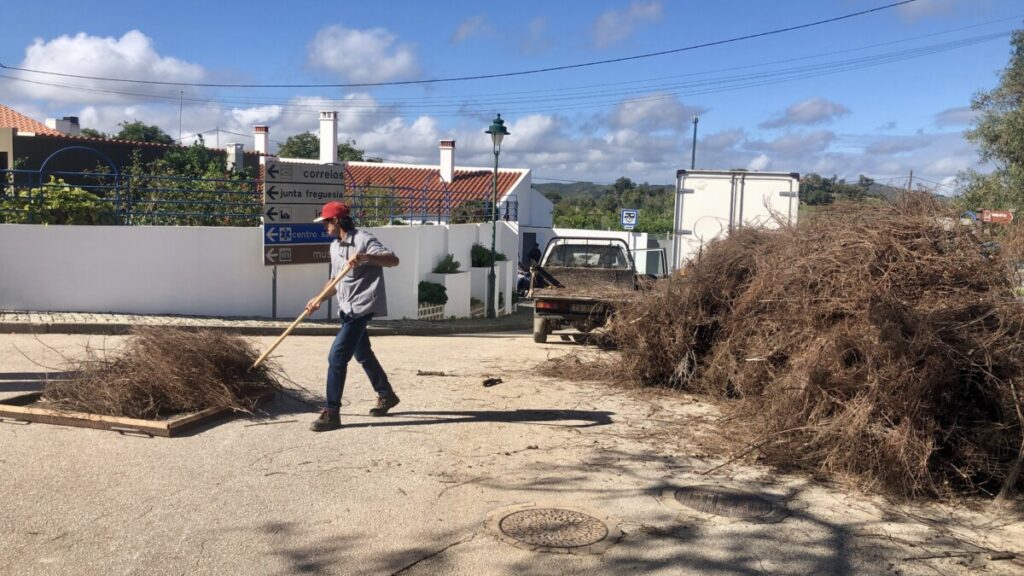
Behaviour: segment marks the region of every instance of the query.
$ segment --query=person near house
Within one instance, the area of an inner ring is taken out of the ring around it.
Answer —
[[[383,268],[399,265],[399,258],[369,232],[356,228],[345,204],[333,201],[325,204],[315,221],[324,225],[326,233],[334,239],[330,246],[332,280],[348,265],[351,269],[323,299],[336,295],[341,322],[341,327],[330,348],[326,389],[326,404],[320,415],[310,426],[311,430],[318,432],[341,428],[339,412],[349,361],[354,357],[363,368],[377,396],[376,406],[368,412],[373,416],[384,416],[400,402],[370,345],[367,324],[372,317],[387,315],[387,306]],[[313,314],[324,301],[315,296],[306,305],[307,312]]]
[[[524,264],[519,264],[517,276],[517,286],[516,290],[519,297],[522,298],[526,298],[530,285],[530,272]]]
[[[540,249],[538,243],[534,242],[532,247],[529,251],[527,255],[527,261],[531,266],[534,265],[539,264],[542,254]]]

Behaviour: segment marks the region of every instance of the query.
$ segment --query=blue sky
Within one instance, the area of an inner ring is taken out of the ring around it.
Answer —
[[[901,185],[912,169],[918,182],[941,184],[948,193],[957,171],[979,167],[974,147],[961,137],[972,117],[968,108],[972,94],[994,87],[1010,55],[1008,32],[1024,26],[1024,4],[1016,0],[925,0],[821,26],[666,55],[544,73],[479,80],[395,86],[301,87],[293,85],[374,83],[473,76],[557,67],[683,48],[817,21],[890,4],[887,0],[550,1],[438,2],[194,2],[31,2],[5,1],[5,32],[0,37],[0,60],[5,66],[92,77],[83,79],[2,69],[0,81],[0,102],[36,118],[79,115],[82,125],[112,133],[120,121],[136,119],[158,125],[173,136],[189,142],[200,132],[208,145],[242,142],[251,150],[253,124],[269,124],[273,142],[318,127],[318,109],[339,111],[341,137],[388,161],[437,164],[439,139],[456,138],[458,166],[489,166],[492,160],[486,129],[495,113],[502,113],[512,133],[502,147],[502,166],[532,168],[537,182],[559,179],[609,182],[620,176],[652,183],[671,183],[678,168],[689,168],[693,113],[700,114],[696,167],[811,172],[856,179],[859,174]],[[111,82],[94,77],[210,84],[289,84],[283,88],[204,87]]]

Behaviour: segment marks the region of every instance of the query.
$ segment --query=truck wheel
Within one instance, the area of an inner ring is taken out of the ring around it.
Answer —
[[[533,339],[535,343],[545,343],[547,339],[547,323],[545,319],[540,317],[535,317],[533,327]]]

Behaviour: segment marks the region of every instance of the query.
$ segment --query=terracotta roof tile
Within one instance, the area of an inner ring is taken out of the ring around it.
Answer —
[[[0,104],[0,128],[15,128],[20,132],[28,132],[43,135],[62,135],[62,133],[49,127],[6,106]]]
[[[493,181],[493,171],[484,169],[455,169],[452,183],[441,182],[439,168],[397,166],[386,164],[349,162],[347,168],[357,187],[354,193],[369,193],[369,189],[375,187],[388,188],[405,207],[431,212],[450,203],[451,208],[470,201],[489,201],[492,195]],[[524,169],[504,170],[499,169],[497,191],[499,202],[523,176]]]

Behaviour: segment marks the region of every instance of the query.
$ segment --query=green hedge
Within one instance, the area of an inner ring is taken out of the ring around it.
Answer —
[[[447,303],[448,299],[445,286],[433,282],[421,281],[418,286],[418,302],[422,304],[443,305]]]
[[[508,261],[507,256],[500,252],[494,253],[488,248],[478,243],[474,243],[471,249],[471,262],[473,267],[487,267],[491,265],[492,261]]]

